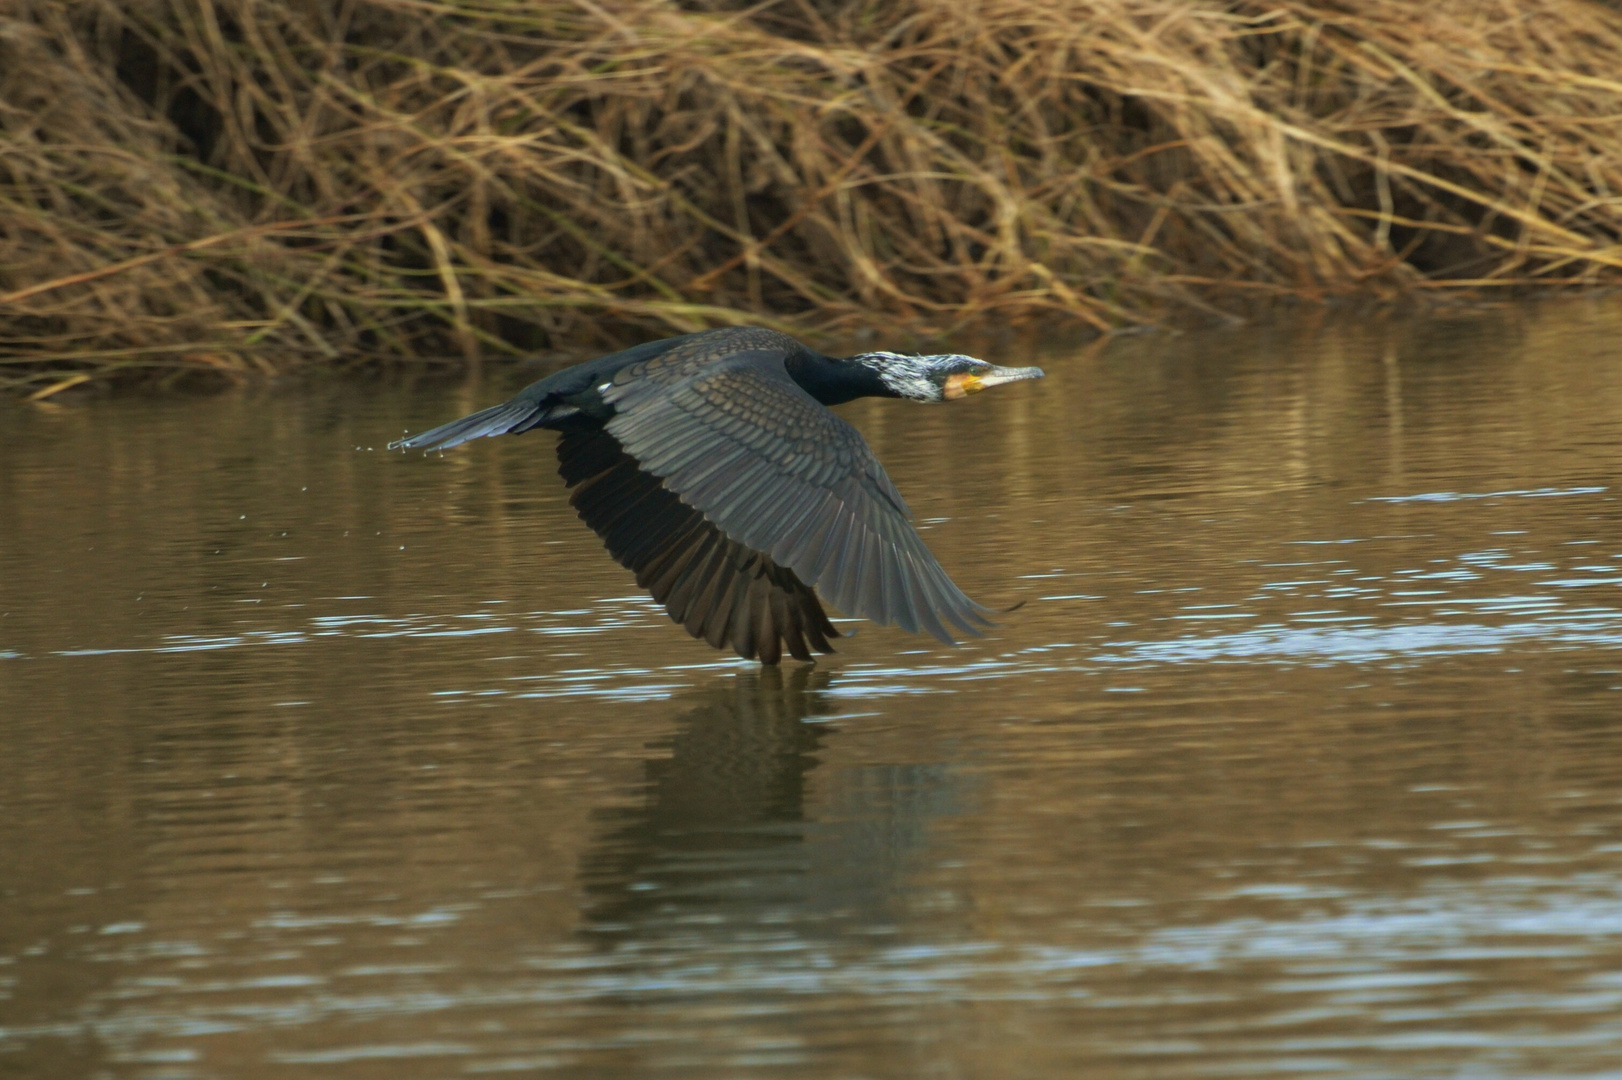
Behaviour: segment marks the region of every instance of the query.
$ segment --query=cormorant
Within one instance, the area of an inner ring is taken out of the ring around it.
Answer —
[[[1003,368],[963,355],[912,356],[877,351],[840,359],[818,353],[783,333],[756,327],[730,327],[655,341],[567,368],[527,387],[509,401],[392,444],[390,448],[445,449],[475,438],[547,428],[559,431],[559,469],[578,515],[601,537],[609,551],[691,635],[765,663],[776,663],[785,650],[798,659],[833,650],[828,639],[839,635],[824,612],[813,586],[841,610],[953,643],[955,632],[979,636],[990,614],[956,587],[914,530],[906,504],[858,431],[825,407],[865,396],[901,397],[928,402],[953,400],[1002,383],[1043,377],[1039,367]]]

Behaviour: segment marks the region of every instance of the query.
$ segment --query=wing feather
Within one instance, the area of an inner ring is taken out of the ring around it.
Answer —
[[[786,651],[800,659],[811,659],[811,649],[826,653],[834,651],[828,639],[839,636],[810,587],[768,555],[739,544],[638,465],[610,434],[593,424],[567,428],[558,446],[560,472],[572,488],[571,502],[584,521],[597,532],[614,558],[635,573],[638,580],[685,630],[717,647],[731,646],[740,656],[774,662]]]
[[[808,395],[789,376],[784,364],[789,348],[764,345],[718,355],[702,349],[672,350],[649,362],[621,369],[603,398],[616,409],[606,427],[633,459],[735,542],[769,557],[847,612],[879,622],[925,629],[947,642],[962,634],[977,635],[990,623],[987,611],[956,588],[914,529],[903,500],[859,433]],[[773,629],[792,631],[786,607],[772,612]]]

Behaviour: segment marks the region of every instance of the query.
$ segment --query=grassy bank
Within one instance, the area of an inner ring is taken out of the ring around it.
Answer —
[[[749,6],[645,0],[68,0],[18,0],[0,23],[0,382],[36,394],[84,376],[202,371],[238,377],[311,363],[491,356],[750,320],[806,330],[906,323],[928,332],[984,317],[1073,316],[1101,330],[1247,306],[1257,299],[1615,282],[1622,266],[1622,12],[1593,0],[870,0],[781,0]]]

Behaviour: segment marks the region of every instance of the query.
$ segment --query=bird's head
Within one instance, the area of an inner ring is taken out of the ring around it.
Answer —
[[[955,400],[1004,383],[1043,378],[1044,372],[1039,367],[1002,367],[962,354],[924,355],[908,355],[881,351],[860,354],[851,359],[874,371],[887,389],[897,396],[927,402],[937,402]]]

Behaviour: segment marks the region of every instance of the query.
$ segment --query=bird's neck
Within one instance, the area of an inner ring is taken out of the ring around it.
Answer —
[[[873,368],[853,359],[831,357],[806,350],[799,355],[788,359],[785,366],[796,383],[820,403],[831,406],[868,396],[893,397],[899,396],[884,383]]]

